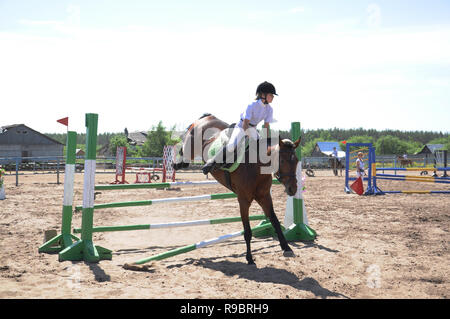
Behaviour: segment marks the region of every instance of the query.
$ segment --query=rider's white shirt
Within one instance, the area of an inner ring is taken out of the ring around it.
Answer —
[[[356,161],[357,168],[358,168],[358,164],[359,164],[359,168],[363,171],[361,171],[357,169],[357,177],[364,176],[364,161],[359,159],[359,157]]]
[[[247,106],[246,110],[240,115],[241,119],[246,119],[250,120],[250,124],[254,126],[258,125],[263,119],[267,123],[273,123],[273,110],[270,104],[265,105],[260,99],[255,101]],[[242,127],[244,121],[240,121],[238,124],[239,127]]]

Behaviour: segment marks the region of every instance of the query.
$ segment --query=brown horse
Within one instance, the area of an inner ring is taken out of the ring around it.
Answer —
[[[336,158],[338,157],[334,157],[331,155],[329,155],[329,163],[332,169],[335,176],[338,176],[338,169],[340,169],[340,176],[342,176],[342,173],[344,166],[341,159]]]
[[[413,165],[412,160],[408,159],[406,159],[402,156],[399,156],[398,155],[397,160],[400,164],[400,167],[412,166]]]
[[[249,220],[249,208],[254,199],[262,208],[265,215],[270,221],[275,231],[285,256],[290,257],[295,256],[292,250],[289,246],[281,229],[279,221],[274,211],[272,199],[270,191],[272,183],[272,174],[263,174],[260,170],[268,167],[268,165],[275,166],[275,175],[280,182],[284,185],[286,193],[292,197],[297,191],[296,169],[298,161],[295,151],[300,142],[300,137],[297,141],[293,142],[287,139],[281,140],[280,138],[277,145],[271,146],[267,146],[267,155],[270,156],[270,164],[261,162],[259,156],[256,163],[252,163],[248,161],[249,155],[247,150],[245,159],[234,172],[229,173],[229,177],[228,181],[224,170],[218,169],[211,171],[211,175],[221,184],[236,193],[240,209],[240,213],[244,229],[244,236],[247,248],[246,255],[246,259],[249,265],[254,263],[251,251],[250,243],[252,235]],[[226,123],[211,115],[207,115],[194,122],[189,128],[184,138],[182,147],[184,159],[183,163],[175,164],[173,168],[187,167],[189,164],[186,157],[186,150],[195,149],[191,144],[196,143],[192,139],[200,132],[205,132],[207,128],[213,128],[217,129],[217,133],[212,136],[200,139],[202,147],[190,153],[190,160],[194,159],[201,152],[202,155],[206,153],[205,149],[220,135],[220,131],[227,127]],[[197,132],[191,132],[195,128]],[[207,159],[202,156],[205,161]]]

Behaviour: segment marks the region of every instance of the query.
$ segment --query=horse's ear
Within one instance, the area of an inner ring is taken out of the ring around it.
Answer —
[[[299,146],[301,139],[301,137],[299,137],[294,143],[294,149],[295,149]]]

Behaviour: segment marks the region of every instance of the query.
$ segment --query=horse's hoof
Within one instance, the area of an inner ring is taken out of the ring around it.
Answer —
[[[283,254],[284,257],[295,257],[295,255],[293,251],[291,250],[287,250],[289,251],[284,251]]]

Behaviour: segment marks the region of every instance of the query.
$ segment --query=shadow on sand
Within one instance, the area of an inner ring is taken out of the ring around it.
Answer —
[[[233,262],[228,260],[214,261],[209,258],[201,258],[203,259],[193,261],[192,263],[199,266],[221,272],[230,277],[236,276],[249,280],[261,283],[267,283],[287,285],[296,289],[313,293],[315,297],[325,299],[330,297],[339,298],[344,298],[348,299],[348,297],[339,293],[331,291],[321,286],[319,282],[313,278],[307,277],[300,279],[293,273],[286,270],[273,267],[268,267],[258,268],[254,266],[250,266],[242,262]]]

